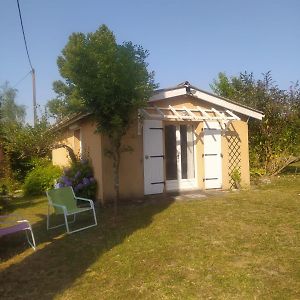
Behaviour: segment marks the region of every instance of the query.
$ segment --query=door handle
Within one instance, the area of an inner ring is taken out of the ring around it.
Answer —
[[[147,155],[145,155],[145,159],[149,159],[149,156]]]

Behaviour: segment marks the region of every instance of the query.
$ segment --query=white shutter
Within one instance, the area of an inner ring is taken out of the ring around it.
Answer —
[[[221,130],[219,122],[206,122],[204,128],[204,162],[205,176],[204,180],[206,189],[221,188],[222,186],[222,168],[221,145]]]
[[[163,143],[163,126],[162,121],[156,120],[144,120],[143,129],[143,136],[144,158],[144,195],[163,193],[164,189],[164,166]]]

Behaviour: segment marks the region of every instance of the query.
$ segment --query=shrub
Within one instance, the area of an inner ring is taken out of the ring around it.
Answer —
[[[236,189],[239,189],[240,187],[241,179],[241,175],[240,171],[236,168],[232,171],[231,176],[232,180],[233,179],[235,186]]]
[[[81,160],[77,162],[73,162],[69,168],[65,168],[63,172],[63,176],[59,178],[58,183],[58,187],[72,186],[76,195],[78,196],[95,200],[96,195],[96,191],[97,185],[94,177],[93,176],[93,170],[88,160]]]
[[[40,164],[36,165],[36,167],[31,171],[27,174],[23,187],[24,193],[26,195],[39,195],[43,194],[46,190],[51,188],[54,186],[55,180],[56,180],[60,177],[62,172],[60,168],[57,166],[53,166],[50,162],[46,162],[44,161]]]

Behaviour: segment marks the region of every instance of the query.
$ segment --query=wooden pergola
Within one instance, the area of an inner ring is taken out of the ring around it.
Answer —
[[[144,119],[148,119],[170,121],[192,121],[196,122],[207,121],[219,121],[225,131],[232,121],[237,121],[241,119],[231,111],[227,109],[221,111],[214,108],[208,109],[203,109],[198,106],[195,108],[191,109],[184,106],[180,107],[180,108],[169,105],[168,107],[159,107],[155,106],[149,106],[140,110],[140,114]]]

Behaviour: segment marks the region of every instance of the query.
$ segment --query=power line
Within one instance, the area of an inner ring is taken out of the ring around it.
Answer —
[[[37,118],[36,101],[36,94],[35,75],[35,71],[32,65],[27,45],[22,18],[19,2],[19,0],[17,0],[17,4],[18,8],[20,21],[23,35],[24,41],[25,46],[28,59],[31,68],[32,80],[33,98],[33,106],[34,122],[34,126],[35,126],[37,122]]]
[[[30,74],[31,74],[32,71],[29,71],[26,75],[19,80],[13,87],[14,88],[18,85]]]
[[[24,29],[22,18],[19,2],[19,0],[17,0],[17,4],[18,8],[20,21],[23,35],[26,51],[28,59],[31,69],[32,71],[33,69],[31,61],[29,54],[28,48],[27,45],[26,38],[25,34]]]

